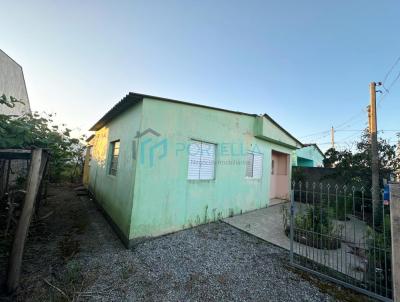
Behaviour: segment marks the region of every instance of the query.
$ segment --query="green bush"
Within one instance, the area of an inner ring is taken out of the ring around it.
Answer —
[[[299,213],[296,213],[294,221],[295,228],[294,233],[294,240],[303,244],[321,249],[336,249],[341,247],[341,233],[342,227],[333,223],[331,210],[318,204],[313,206],[309,205]],[[290,218],[287,208],[282,210],[286,235],[289,236],[290,232],[290,226],[288,222]]]
[[[347,196],[339,195],[337,198],[337,200],[333,200],[329,205],[329,214],[332,219],[336,219],[342,221],[344,221],[348,219],[346,216],[350,214],[354,214],[353,209],[353,200],[351,199],[351,195]]]
[[[386,285],[390,287],[391,283],[392,270],[391,267],[392,264],[391,259],[391,237],[390,214],[384,214],[383,223],[377,224],[375,226],[375,230],[369,226],[367,233],[367,258],[368,262],[367,269],[367,281],[374,286],[377,282],[377,289],[382,295],[385,290]]]
[[[53,119],[53,114],[40,114],[36,113],[17,116],[0,114],[0,148],[9,149],[20,149],[43,148],[49,150],[50,158],[48,169],[49,181],[54,182],[66,181],[65,175],[70,174],[68,178],[72,178],[77,171],[83,170],[74,168],[78,166],[83,167],[83,154],[85,147],[83,143],[84,136],[77,138],[71,137],[71,130],[64,125],[55,125]],[[8,99],[3,94],[0,98],[0,106],[14,107],[16,103],[24,103],[12,97]]]

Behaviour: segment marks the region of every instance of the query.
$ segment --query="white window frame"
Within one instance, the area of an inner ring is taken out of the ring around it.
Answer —
[[[246,164],[245,177],[248,179],[261,179],[263,175],[263,161],[264,163],[263,153],[256,152],[252,151],[248,151],[246,155]],[[251,166],[248,165],[250,164]]]
[[[187,179],[192,181],[215,180],[216,156],[217,144],[198,140],[191,140],[188,151],[188,172]]]

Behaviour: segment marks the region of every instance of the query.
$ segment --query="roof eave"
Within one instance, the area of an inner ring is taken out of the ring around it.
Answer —
[[[275,126],[281,130],[287,135],[291,138],[298,144],[302,147],[304,147],[303,143],[302,143],[291,134],[285,129],[269,116],[268,114],[264,113],[263,116],[273,123]]]
[[[91,131],[96,131],[102,128],[103,127],[110,121],[117,116],[122,112],[132,106],[140,102],[142,99],[139,95],[132,93],[128,93],[124,98],[115,105],[98,121],[88,130]]]

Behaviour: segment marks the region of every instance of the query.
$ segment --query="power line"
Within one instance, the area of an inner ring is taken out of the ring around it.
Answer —
[[[339,128],[339,129],[342,128],[347,125],[351,122],[357,119],[359,119],[360,116],[366,112],[363,109],[362,111],[352,116],[348,119],[341,123],[335,126],[333,126],[335,130],[335,132],[340,130],[336,130]],[[327,131],[323,131],[310,134],[300,137],[300,139],[314,136],[318,136],[313,140],[318,140],[322,138],[326,137],[329,135],[331,130],[325,130]]]
[[[391,83],[388,88],[384,85],[388,79],[390,75],[398,64],[400,63],[400,56],[399,56],[392,65],[389,69],[385,76],[383,80],[382,86],[386,92],[381,95],[381,96],[378,102],[378,107],[386,96],[390,91],[395,84],[400,78],[400,70],[397,74],[394,79]],[[347,120],[345,122],[338,124],[340,125],[333,126],[335,130],[335,132],[338,131],[347,131],[340,128],[342,128],[347,125],[351,122],[355,120],[363,114],[366,113],[364,109],[358,113],[352,116]],[[313,140],[316,141],[329,135],[330,129],[325,131],[310,134],[299,138],[304,138],[311,137],[315,135],[319,136]],[[397,130],[384,130],[387,131],[399,131]],[[359,131],[363,131],[365,130],[361,130]]]
[[[396,66],[400,61],[400,55],[395,61],[394,63],[388,71],[385,76],[383,80],[383,83],[385,83],[388,78],[390,74]]]
[[[343,132],[357,132],[355,131],[361,132],[367,130],[365,129],[344,129],[342,130],[336,130],[334,131]],[[382,129],[380,130],[378,131],[380,132],[400,132],[400,129]]]
[[[395,78],[390,85],[388,89],[387,87],[389,93],[391,89],[400,77],[400,71],[399,71]]]
[[[399,56],[391,67],[386,74],[383,81],[382,86],[383,87],[385,91],[380,98],[378,104],[379,107],[383,100],[390,92],[395,83],[397,82],[400,77],[400,70],[397,74],[394,79],[389,86],[387,88],[385,84],[388,79],[390,75],[393,71],[396,66],[400,61],[400,56]]]
[[[334,129],[338,129],[342,128],[349,123],[357,118],[363,114],[365,114],[365,110],[360,110],[362,111],[358,113],[353,116],[347,120],[345,122],[338,125],[334,126]]]
[[[352,134],[344,138],[339,140],[340,141],[335,141],[335,144],[345,144],[353,142],[353,143],[356,141],[351,139],[354,138],[358,136],[360,134],[358,133],[354,133],[356,134]],[[395,136],[392,136],[388,138],[383,138],[390,141],[392,141],[392,140],[397,142],[398,140],[399,139]],[[331,144],[331,142],[321,142],[316,144],[320,145],[324,145]],[[377,132],[382,132],[386,130],[380,130]]]
[[[312,136],[322,134],[329,132],[329,130],[326,131],[318,132],[310,134],[305,136],[304,136],[298,138],[303,138]]]

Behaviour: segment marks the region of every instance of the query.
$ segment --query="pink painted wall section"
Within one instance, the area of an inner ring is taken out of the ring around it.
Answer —
[[[271,175],[270,198],[273,199],[273,198],[284,199],[289,199],[289,155],[275,151],[272,151]]]

